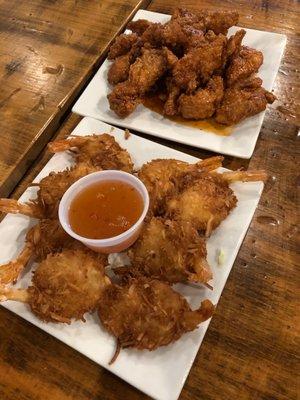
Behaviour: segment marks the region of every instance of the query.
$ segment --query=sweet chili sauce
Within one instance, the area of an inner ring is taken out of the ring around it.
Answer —
[[[86,188],[75,197],[71,203],[69,211],[69,221],[72,229],[79,235],[86,238],[95,239],[102,239],[114,237],[126,231],[137,222],[143,211],[143,200],[141,195],[134,187],[127,183],[120,181],[115,180],[111,181],[104,181],[96,183]]]

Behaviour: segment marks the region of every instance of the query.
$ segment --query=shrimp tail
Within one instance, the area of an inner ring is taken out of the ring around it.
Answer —
[[[222,178],[226,180],[229,184],[230,183],[238,181],[244,182],[257,181],[261,181],[265,182],[266,181],[268,177],[267,173],[263,170],[253,170],[251,171],[235,171],[225,172],[222,174]]]
[[[81,145],[87,140],[86,137],[75,136],[77,137],[72,137],[69,139],[64,139],[51,142],[48,145],[48,149],[51,153],[55,153],[65,151],[77,147]]]
[[[18,214],[22,214],[31,217],[36,218],[40,218],[42,217],[42,213],[34,203],[30,204],[26,204],[26,203],[23,204],[14,199],[0,198],[0,212],[7,213]]]
[[[212,171],[222,166],[222,161],[223,163],[224,157],[222,156],[214,156],[200,161],[196,163],[197,169],[202,169],[207,172]]]
[[[0,285],[0,302],[10,300],[26,303],[29,301],[29,293],[27,289],[20,289],[8,288],[3,285]]]
[[[16,282],[20,274],[26,266],[30,259],[33,253],[32,248],[30,244],[26,244],[25,248],[23,250],[17,258],[8,263],[1,266],[0,267],[0,285],[12,283]]]

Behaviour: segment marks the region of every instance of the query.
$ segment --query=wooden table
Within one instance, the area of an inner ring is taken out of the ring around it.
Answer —
[[[270,177],[251,225],[235,263],[205,338],[180,397],[181,400],[214,400],[218,399],[265,400],[296,400],[300,394],[296,376],[299,371],[299,318],[296,314],[299,277],[297,266],[298,223],[296,209],[299,181],[299,152],[296,146],[296,141],[299,130],[297,123],[299,107],[299,40],[296,36],[298,8],[296,2],[256,1],[243,2],[231,0],[221,2],[224,9],[237,9],[241,14],[240,25],[247,27],[284,33],[288,36],[288,43],[275,86],[275,92],[285,113],[281,113],[273,106],[268,109],[254,154],[250,162],[226,156],[226,165],[232,168],[248,167],[252,169],[265,168]],[[132,400],[149,398],[78,353],[1,307],[0,312],[0,399],[94,400]],[[39,158],[12,195],[18,197],[50,157],[42,152]],[[154,0],[148,9],[155,11],[169,13],[178,3],[173,0]],[[157,141],[199,157],[207,157],[211,153],[152,138]],[[71,114],[56,135],[61,136],[68,134],[81,118]],[[196,0],[179,3],[194,9],[199,7]],[[202,1],[201,6],[214,9],[216,2],[212,1]]]
[[[148,4],[150,0],[108,0],[72,1],[68,0],[56,1],[33,0],[29,2],[16,0],[0,0],[0,84],[1,88],[0,99],[0,129],[1,135],[0,158],[0,197],[7,196],[15,186],[48,141],[79,93],[100,64],[110,42],[139,8]]]

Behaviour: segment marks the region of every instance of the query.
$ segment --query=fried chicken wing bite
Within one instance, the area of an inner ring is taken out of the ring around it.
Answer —
[[[188,222],[196,229],[209,237],[211,233],[229,214],[235,207],[237,203],[237,199],[233,191],[229,186],[229,183],[240,181],[251,181],[266,180],[266,175],[264,171],[234,171],[223,174],[212,172],[186,176],[182,182],[179,192],[175,196],[170,196],[166,203],[166,217],[175,220],[181,221],[181,223]]]
[[[98,314],[103,327],[117,339],[117,348],[114,356],[110,363],[114,362],[118,355],[120,349],[131,347],[141,350],[145,349],[154,350],[161,346],[167,345],[177,340],[185,333],[196,329],[198,325],[211,317],[215,308],[209,300],[204,300],[198,310],[192,311],[187,301],[167,284],[157,280],[145,279],[134,279],[122,285],[110,285],[106,289],[99,305]]]
[[[131,66],[129,76],[129,80],[131,84],[137,87],[139,94],[142,95],[146,93],[155,83],[163,74],[166,70],[167,64],[166,59],[165,52],[162,50],[143,48],[142,51],[142,56],[137,59],[135,63]]]
[[[226,74],[227,86],[230,87],[237,83],[238,81],[243,80],[247,78],[258,71],[263,62],[263,56],[262,52],[242,45],[242,49],[238,53],[232,60],[227,69]]]
[[[117,57],[113,63],[110,67],[108,71],[107,79],[110,84],[115,85],[128,79],[130,66],[131,62],[131,57],[129,53],[126,54],[118,57]]]
[[[99,255],[95,256],[92,252],[86,252],[82,250],[65,250],[58,254],[48,255],[38,266],[34,274],[32,281],[32,285],[27,289],[16,289],[0,287],[0,297],[1,301],[8,300],[22,301],[29,304],[33,313],[42,320],[48,322],[60,322],[70,324],[72,319],[80,320],[84,320],[84,314],[95,310],[99,302],[105,287],[110,284],[109,278],[105,276],[104,269],[106,258],[100,259]]]
[[[129,52],[116,58],[110,67],[108,71],[108,75],[107,77],[110,84],[114,85],[127,80],[129,76],[130,66],[136,59],[140,55],[143,42],[139,39],[132,46]]]
[[[144,44],[149,45],[155,48],[160,48],[163,44],[163,24],[159,23],[152,23],[143,33],[141,36],[141,39]]]
[[[131,276],[139,277],[144,276],[173,283],[189,281],[199,283],[207,283],[212,277],[212,273],[206,259],[207,254],[205,241],[190,224],[180,224],[176,221],[166,220],[162,218],[151,218],[145,225],[141,234],[138,240],[130,249],[128,253],[132,266],[130,267],[121,267],[122,272],[126,271]],[[120,268],[116,268],[117,273]]]
[[[191,50],[200,46],[205,40],[205,36],[203,31],[192,26],[188,25],[184,26],[183,25],[183,30],[187,36],[188,40],[186,45],[185,48],[185,53],[187,53]]]
[[[107,96],[111,110],[115,112],[120,118],[124,118],[131,114],[141,102],[141,97],[138,90],[135,86],[131,84],[129,80],[127,80],[116,85],[110,94]]]
[[[256,89],[261,87],[263,82],[262,83],[262,79],[256,76],[251,76],[247,78],[246,79],[237,81],[237,82],[234,86],[234,88],[245,89]]]
[[[176,9],[175,9],[171,17],[171,21],[175,21],[179,24],[184,27],[189,26],[195,28],[195,29],[204,31],[205,29],[204,21],[200,19],[198,15],[189,11],[185,8],[178,8]]]
[[[233,35],[228,39],[226,51],[226,56],[227,60],[230,60],[240,52],[241,48],[242,41],[246,33],[247,32],[243,29],[240,29]]]
[[[177,181],[183,176],[188,173],[214,170],[222,165],[223,157],[218,156],[203,160],[202,160],[194,164],[190,164],[186,162],[173,159],[156,159],[143,165],[141,169],[138,172],[138,176],[144,183],[148,191],[150,199],[150,214],[159,215],[163,214],[165,197],[176,190],[177,186]]]
[[[173,69],[173,77],[175,84],[188,93],[190,93],[195,90],[200,82],[205,83],[209,80],[213,73],[223,67],[224,61],[224,54],[226,50],[226,46],[227,40],[225,36],[221,35],[215,36],[214,34],[209,36],[209,41],[207,40],[197,47],[189,52],[177,62]]]
[[[118,116],[125,117],[135,110],[137,106],[141,101],[142,96],[151,89],[151,88],[166,70],[167,64],[165,52],[162,50],[143,48],[142,50],[142,54],[130,67],[129,76],[128,80],[115,86],[112,92],[107,96],[109,101],[110,107]]]
[[[257,114],[265,110],[268,103],[273,103],[276,98],[273,94],[267,91],[263,88],[241,88],[243,89],[238,88],[229,88],[225,91],[223,100],[216,112],[215,119],[219,124],[230,125],[236,124],[246,118]]]
[[[140,36],[146,31],[146,29],[150,27],[153,23],[147,20],[143,19],[140,19],[136,21],[130,21],[127,26],[127,30],[128,29]]]
[[[178,113],[178,99],[180,95],[181,91],[179,87],[175,84],[171,77],[170,79],[166,80],[167,93],[167,97],[165,102],[164,105],[163,111],[165,115],[171,116],[179,114]]]
[[[55,153],[68,150],[71,150],[74,155],[75,159],[78,164],[90,165],[98,169],[116,169],[128,172],[132,172],[133,168],[133,164],[129,153],[118,144],[113,136],[105,133],[100,135],[78,136],[73,136],[68,139],[55,141],[48,144],[48,148],[51,152]]]
[[[114,42],[110,47],[108,55],[108,59],[114,59],[125,54],[129,52],[133,45],[138,39],[138,35],[134,33],[130,34],[122,34],[116,37],[115,41]]]
[[[184,94],[181,95],[178,100],[178,109],[180,113],[184,118],[189,119],[201,119],[210,118],[215,112],[222,100],[224,92],[223,79],[219,76],[215,76],[210,79],[207,85],[204,89],[199,89],[193,94],[188,95]]]
[[[202,19],[206,30],[212,30],[216,34],[222,34],[226,35],[230,27],[237,25],[239,18],[239,14],[234,11],[216,11],[212,12],[204,10],[198,14],[201,20]]]

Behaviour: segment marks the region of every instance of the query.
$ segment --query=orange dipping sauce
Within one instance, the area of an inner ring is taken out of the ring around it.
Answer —
[[[71,203],[69,211],[69,222],[74,232],[83,237],[91,239],[104,239],[116,236],[126,231],[137,222],[143,211],[144,205],[142,197],[138,191],[134,187],[127,183],[120,181],[115,180],[111,181],[101,181],[86,188],[75,197]]]

